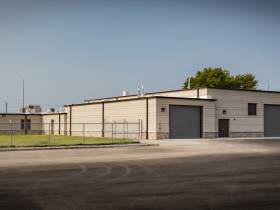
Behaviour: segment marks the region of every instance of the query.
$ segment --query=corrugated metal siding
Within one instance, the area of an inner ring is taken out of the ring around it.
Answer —
[[[203,117],[202,115],[203,120],[202,125],[203,123],[203,132],[215,132],[215,103],[217,102],[209,101],[203,101],[187,100],[183,100],[168,98],[165,99],[161,98],[157,98],[157,104],[156,102],[157,110],[157,132],[169,133],[169,114],[170,110],[169,109],[169,105],[179,105],[198,106],[202,106],[203,108]],[[165,112],[161,112],[161,108],[165,108]]]
[[[216,110],[217,114],[216,121],[216,128],[218,128],[218,119],[222,119],[224,118],[231,119],[230,132],[251,132],[264,133],[264,104],[280,104],[280,94],[276,93],[259,92],[243,91],[227,90],[213,89],[209,88],[208,91],[209,97],[217,99],[217,105]],[[248,116],[248,103],[257,103],[257,116]],[[227,114],[223,114],[223,110],[227,110]]]

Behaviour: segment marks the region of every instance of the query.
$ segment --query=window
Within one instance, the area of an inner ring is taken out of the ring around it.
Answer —
[[[31,130],[31,121],[32,120],[28,119],[26,121],[23,119],[21,119],[21,130],[25,130],[26,127],[26,130]]]
[[[257,115],[257,104],[255,103],[249,103],[248,106],[248,115]]]
[[[26,124],[26,128],[27,130],[31,130],[31,120],[29,119],[27,119]]]
[[[22,119],[21,120],[21,130],[24,130],[25,125],[24,127],[24,121],[26,120]]]

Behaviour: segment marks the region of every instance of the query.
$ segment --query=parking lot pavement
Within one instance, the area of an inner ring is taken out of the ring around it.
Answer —
[[[91,162],[116,161],[129,160],[139,160],[180,157],[185,157],[207,155],[230,154],[244,154],[255,153],[262,154],[279,152],[279,148],[280,140],[252,140],[244,141],[240,140],[232,141],[193,140],[189,140],[185,141],[176,141],[178,142],[171,141],[168,143],[164,143],[159,146],[137,147],[106,148],[92,149],[78,149],[56,150],[32,151],[12,151],[0,152],[0,168],[10,167],[29,166],[55,164],[59,164]]]
[[[257,210],[279,209],[280,203],[280,185],[279,181],[280,173],[280,141],[275,140],[261,141],[263,140],[247,141],[190,141],[178,145],[125,148],[65,150],[44,151],[0,152],[0,209],[57,209],[61,210],[68,209],[118,209],[122,210],[129,209],[214,209],[216,210],[251,209]]]

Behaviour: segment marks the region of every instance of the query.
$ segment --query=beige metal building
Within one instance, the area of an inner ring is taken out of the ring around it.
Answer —
[[[137,96],[138,95],[123,96],[93,100],[78,104],[65,105],[65,110],[67,114],[68,129],[70,133],[74,128],[74,124],[80,122],[102,122],[99,132],[95,135],[104,136],[104,127],[106,122],[119,121],[136,121],[141,120],[142,138],[151,139],[174,138],[198,138],[202,137],[206,138],[223,137],[251,137],[274,136],[280,136],[280,92],[272,91],[219,89],[215,88],[204,88],[199,90],[180,90],[161,92],[149,93]]]
[[[22,113],[0,113],[0,134],[9,134],[12,130],[13,134],[48,134],[49,132],[52,134],[68,134],[66,129],[67,125],[66,118],[67,113],[42,113],[38,114]]]
[[[173,139],[192,138],[237,137],[280,137],[280,92],[272,91],[219,89],[215,88],[204,88],[197,90],[180,90],[148,93],[140,95],[132,95],[98,99],[86,101],[82,103],[65,105],[65,113],[35,114],[0,114],[0,122],[7,122],[10,120],[18,122],[19,126],[23,119],[30,119],[33,127],[33,122],[40,122],[44,126],[33,129],[43,131],[50,130],[54,134],[80,136],[80,135],[104,137],[112,135],[108,126],[112,126],[112,122],[126,122],[130,123],[135,122],[135,126],[139,126],[141,139],[158,139],[169,138]]]

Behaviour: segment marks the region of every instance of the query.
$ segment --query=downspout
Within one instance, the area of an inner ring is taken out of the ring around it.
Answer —
[[[200,138],[201,138],[205,137],[203,135],[203,119],[204,121],[203,116],[203,106],[201,106],[200,109]]]
[[[27,134],[27,114],[23,115],[25,116],[24,123],[24,133]]]
[[[72,105],[70,105],[70,114],[69,127],[69,133],[71,137],[72,135]]]
[[[61,116],[59,112],[59,136],[61,133]]]
[[[149,111],[149,100],[150,99],[146,98],[146,138],[148,141],[149,137],[149,132],[148,134],[149,130],[149,126],[148,128],[149,122],[149,113],[148,115]]]

